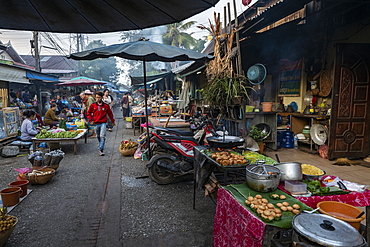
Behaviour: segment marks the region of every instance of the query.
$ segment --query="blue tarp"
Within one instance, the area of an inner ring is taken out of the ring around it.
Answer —
[[[30,79],[43,80],[48,81],[52,81],[59,82],[59,78],[55,76],[42,73],[34,71],[26,71],[26,77]]]

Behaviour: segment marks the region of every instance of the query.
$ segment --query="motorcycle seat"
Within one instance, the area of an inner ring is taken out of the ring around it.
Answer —
[[[170,128],[156,127],[157,130],[162,131],[168,133],[177,134],[175,135],[184,136],[192,136],[195,134],[191,131],[187,131],[174,129]]]
[[[190,141],[196,143],[198,145],[199,145],[198,141],[196,141],[193,137],[185,136],[181,136],[169,135],[171,136],[167,135],[159,135],[163,138],[168,138],[177,140],[181,141],[182,140]]]

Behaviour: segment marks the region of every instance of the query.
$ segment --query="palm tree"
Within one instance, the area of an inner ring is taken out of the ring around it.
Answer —
[[[186,23],[180,22],[166,25],[167,29],[167,31],[163,36],[163,43],[166,44],[186,49],[192,49],[195,45],[196,47],[197,40],[192,37],[192,33],[186,33],[185,31],[191,27],[197,22],[194,21],[190,21]]]

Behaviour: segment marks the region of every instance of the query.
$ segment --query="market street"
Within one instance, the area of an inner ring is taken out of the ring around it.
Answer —
[[[191,177],[166,186],[159,186],[148,178],[136,179],[146,175],[145,162],[121,155],[118,150],[121,141],[127,139],[136,140],[138,136],[133,136],[133,129],[126,129],[119,109],[115,109],[115,116],[117,120],[117,125],[112,132],[107,132],[106,156],[98,156],[98,143],[96,139],[91,139],[85,144],[83,140],[78,141],[77,150],[77,155],[73,155],[73,146],[68,143],[61,144],[61,148],[66,154],[53,178],[47,183],[43,185],[28,185],[32,192],[9,213],[19,218],[19,222],[14,231],[4,247],[61,246],[189,246],[212,246],[213,218],[215,210],[215,205],[209,198],[205,198],[203,191],[198,191],[196,210],[192,210],[193,185]],[[0,188],[6,188],[8,184],[16,179],[17,173],[13,168],[22,168],[30,165],[27,156],[10,158],[0,158]]]

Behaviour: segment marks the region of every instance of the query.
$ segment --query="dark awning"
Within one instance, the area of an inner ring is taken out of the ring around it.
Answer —
[[[39,72],[33,71],[26,71],[26,77],[29,79],[39,80],[48,81],[52,81],[59,82],[59,78],[56,76],[45,74]]]
[[[215,5],[220,0],[178,0],[174,1],[164,0],[84,0],[10,0],[2,0],[0,10],[0,28],[5,29],[69,33],[99,33],[140,29],[173,23],[179,22],[203,11]]]

